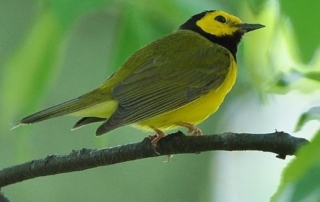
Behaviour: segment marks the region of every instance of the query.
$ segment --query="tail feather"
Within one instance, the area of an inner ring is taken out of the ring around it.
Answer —
[[[57,105],[51,107],[40,111],[23,118],[24,119],[21,119],[19,123],[22,124],[29,124],[39,122],[52,118],[65,115],[76,111],[81,109],[82,108],[86,106],[84,106],[79,105],[79,104],[80,101],[76,98]]]
[[[92,96],[92,92],[90,93],[89,93],[79,97],[62,103],[51,107],[30,115],[22,119],[14,126],[11,128],[13,129],[25,124],[30,124],[40,122],[49,119],[66,115],[85,109],[89,108],[95,105],[99,104],[103,102],[107,99],[107,95],[106,97],[96,96]]]
[[[106,120],[106,118],[92,117],[85,117],[81,119],[73,126],[74,127],[70,130],[75,130],[84,126],[92,123],[101,122]]]

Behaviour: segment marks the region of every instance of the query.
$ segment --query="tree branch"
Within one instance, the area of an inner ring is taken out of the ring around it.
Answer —
[[[43,159],[29,161],[25,163],[0,170],[0,187],[2,187],[29,179],[37,177],[84,170],[100,166],[106,166],[128,161],[152,157],[159,156],[151,146],[150,139],[146,137],[142,142],[102,149],[84,149],[77,151],[73,151],[67,155],[50,155]],[[157,152],[163,155],[190,153],[198,153],[206,151],[219,150],[233,151],[254,150],[276,153],[278,158],[284,159],[287,155],[294,155],[298,148],[308,142],[306,139],[296,138],[284,132],[276,132],[267,134],[227,133],[215,135],[195,136],[185,136],[181,131],[167,136],[159,141],[156,148]]]

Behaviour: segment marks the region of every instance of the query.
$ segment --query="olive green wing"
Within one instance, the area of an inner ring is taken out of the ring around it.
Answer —
[[[212,46],[201,49],[197,49],[191,48],[188,50],[173,54],[163,54],[159,56],[151,58],[138,68],[125,79],[113,88],[112,94],[119,103],[118,107],[111,117],[98,128],[97,135],[100,135],[121,126],[141,121],[175,109],[185,105],[199,98],[205,94],[219,87],[225,79],[230,67],[230,56],[227,50],[217,45],[212,44]]]

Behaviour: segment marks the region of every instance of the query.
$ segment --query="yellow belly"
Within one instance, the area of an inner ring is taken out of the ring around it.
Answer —
[[[157,116],[134,124],[137,127],[146,130],[152,130],[152,127],[163,131],[175,128],[180,126],[175,124],[181,122],[193,124],[195,125],[200,123],[206,119],[210,115],[217,111],[217,110],[223,101],[225,97],[235,83],[237,72],[236,62],[232,58],[232,62],[230,70],[223,83],[216,89],[212,91],[198,99],[184,106],[172,111]]]

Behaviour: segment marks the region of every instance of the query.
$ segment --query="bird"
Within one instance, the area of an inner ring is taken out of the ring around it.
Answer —
[[[71,128],[74,130],[89,124],[102,122],[96,131],[97,137],[123,126],[130,125],[144,130],[156,132],[150,143],[155,147],[160,139],[164,137],[167,130],[183,127],[187,128],[190,135],[203,135],[197,125],[216,112],[226,96],[235,83],[237,75],[237,61],[236,57],[237,47],[243,35],[251,31],[265,27],[264,25],[244,23],[237,17],[220,10],[207,10],[192,16],[174,31],[141,48],[131,55],[115,73],[110,76],[104,83],[95,89],[78,97],[27,116],[21,119],[14,128],[27,124],[37,123],[52,118],[68,115],[83,117]]]

